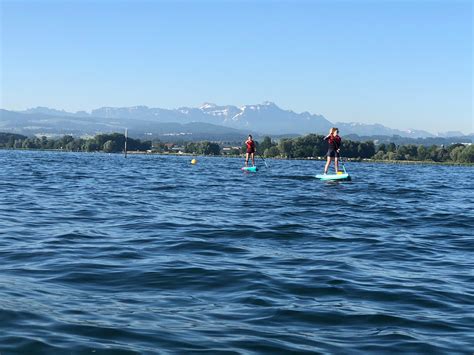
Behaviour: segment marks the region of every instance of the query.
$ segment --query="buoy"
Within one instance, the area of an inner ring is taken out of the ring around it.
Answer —
[[[192,159],[191,161],[191,165],[192,163],[193,165],[197,163],[197,160],[196,159]]]

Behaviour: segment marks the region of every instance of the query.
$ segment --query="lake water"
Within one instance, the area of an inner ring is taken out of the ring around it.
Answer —
[[[197,157],[198,164],[190,165],[191,157],[129,156],[128,160],[119,155],[15,151],[0,151],[0,352],[33,354],[84,353],[107,354],[158,353],[369,353],[393,352],[473,354],[474,348],[474,194],[473,167],[345,163],[354,180],[346,183],[324,183],[312,177],[323,170],[323,162],[268,160],[270,167],[255,174],[241,172],[242,159]]]

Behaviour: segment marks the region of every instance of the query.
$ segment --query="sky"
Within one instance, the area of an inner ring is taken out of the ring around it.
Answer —
[[[432,132],[456,130],[473,133],[472,6],[471,0],[306,0],[280,1],[258,0],[185,1],[39,0],[0,0],[1,59],[0,64],[0,108],[14,110],[43,106],[71,111],[86,110],[107,106],[122,107],[140,105],[165,108],[200,105],[204,102],[241,105],[271,101],[285,109],[321,114],[333,122],[379,123],[398,129],[422,129]]]

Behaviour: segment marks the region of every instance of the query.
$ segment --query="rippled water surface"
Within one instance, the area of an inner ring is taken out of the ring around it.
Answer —
[[[80,353],[326,353],[435,352],[472,354],[474,350],[474,216],[473,167],[352,163],[345,164],[355,179],[346,183],[323,183],[312,177],[322,171],[322,161],[268,161],[270,168],[250,175],[239,171],[243,160],[199,157],[197,166],[190,165],[190,157],[132,156],[126,159],[119,155],[0,151],[0,352],[37,354]]]

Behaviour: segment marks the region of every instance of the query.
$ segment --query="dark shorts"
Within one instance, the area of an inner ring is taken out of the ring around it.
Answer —
[[[256,152],[253,150],[249,150],[251,151],[247,150],[247,154],[252,154]]]
[[[339,158],[340,157],[339,153],[338,153],[334,150],[328,150],[327,154],[325,155],[328,157],[335,158],[335,157]]]

